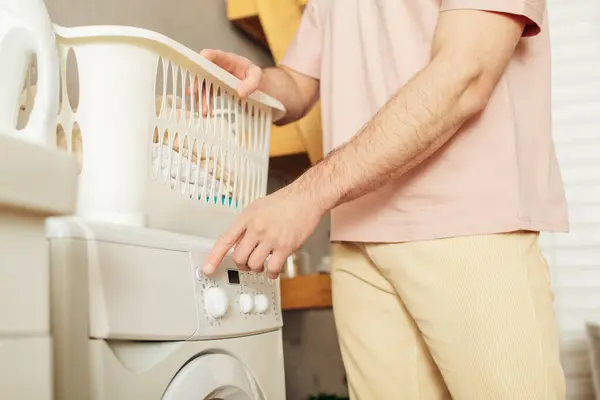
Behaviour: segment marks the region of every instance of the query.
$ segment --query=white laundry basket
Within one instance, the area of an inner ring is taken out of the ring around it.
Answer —
[[[238,79],[184,46],[160,34],[139,28],[108,26],[66,28],[55,25],[61,72],[61,89],[57,133],[58,146],[77,154],[81,165],[79,184],[78,215],[95,220],[155,228],[210,237],[214,237],[227,227],[241,210],[266,193],[271,122],[284,114],[283,105],[258,91],[247,99],[240,99],[235,90]],[[198,86],[199,98],[194,95],[194,86]]]

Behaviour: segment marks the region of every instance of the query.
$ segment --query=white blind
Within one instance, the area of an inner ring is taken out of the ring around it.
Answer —
[[[594,399],[585,332],[585,321],[600,321],[600,0],[548,0],[548,8],[552,46],[553,135],[566,189],[572,231],[565,235],[542,235],[542,247],[550,265],[556,297],[556,313],[562,333],[562,356],[567,382],[567,399],[572,400]]]

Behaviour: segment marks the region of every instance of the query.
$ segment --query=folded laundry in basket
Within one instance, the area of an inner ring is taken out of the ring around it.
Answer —
[[[204,192],[208,197],[219,194],[219,190],[222,195],[231,198],[233,194],[232,177],[229,175],[220,175],[218,169],[202,163],[199,165],[195,161],[190,162],[186,154],[181,155],[177,152],[173,151],[169,161],[169,146],[154,143],[152,150],[152,165],[153,171],[159,171],[161,178],[165,181],[169,175],[169,162],[171,166],[170,171],[170,178],[173,183],[178,179],[183,183],[187,182],[190,186],[190,193],[193,193],[197,180],[199,196],[206,183],[206,189]]]
[[[175,118],[178,122],[181,118],[183,109],[182,104],[182,99],[178,96],[174,98],[171,94],[164,97],[165,103],[163,106],[163,96],[157,94],[155,101],[155,108],[158,114],[158,110],[162,110],[166,106],[170,110],[175,106]],[[191,111],[186,109],[186,121],[189,121],[191,117]],[[194,111],[194,117],[197,118],[199,117],[199,113]]]
[[[218,128],[223,127],[229,127],[228,132],[222,132],[233,137],[236,135],[236,129],[233,124],[229,124],[230,119],[233,123],[235,119],[234,113],[215,110],[214,114],[211,118],[213,125]],[[219,160],[214,161],[214,153],[206,154],[207,152],[200,150],[200,166],[204,166],[211,163],[216,165],[214,173],[218,176],[228,176],[230,173],[230,169]],[[174,101],[173,96],[169,95],[165,98],[166,104],[172,105],[175,101],[176,109],[176,118],[179,119],[182,111],[181,106],[182,101],[180,97],[176,97]],[[199,147],[194,146],[192,148],[192,162],[197,163]],[[180,143],[174,140],[173,145],[173,150],[178,153],[180,152]],[[157,107],[162,103],[162,96],[156,96]],[[187,118],[189,118],[191,112],[186,110]],[[186,153],[188,151],[185,147],[182,152]],[[198,112],[194,114],[198,117]],[[187,158],[187,153],[183,155]]]

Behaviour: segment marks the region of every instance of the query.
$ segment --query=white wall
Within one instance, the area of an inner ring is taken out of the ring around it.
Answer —
[[[571,233],[564,235],[543,235],[542,244],[550,265],[556,297],[557,318],[563,334],[562,348],[563,362],[567,379],[567,395],[570,400],[594,399],[587,353],[585,330],[585,321],[600,321],[600,2],[596,0],[548,0],[548,9],[551,28],[553,75],[553,126],[557,152],[566,188],[571,221]]]

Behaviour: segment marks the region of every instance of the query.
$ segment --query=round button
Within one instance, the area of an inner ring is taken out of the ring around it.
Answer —
[[[262,314],[264,314],[268,309],[269,305],[269,301],[266,295],[262,294],[258,294],[254,296],[254,307],[256,312]]]
[[[253,298],[250,294],[246,293],[242,293],[241,295],[240,293],[239,301],[240,311],[245,314],[248,314],[252,312],[254,306],[254,302]]]
[[[201,281],[203,278],[202,268],[200,266],[198,267],[197,267],[195,272],[197,280]]]
[[[227,296],[226,292],[222,289],[218,287],[209,287],[205,292],[204,299],[204,303],[205,311],[212,317],[217,319],[222,317],[226,314],[229,305]]]

